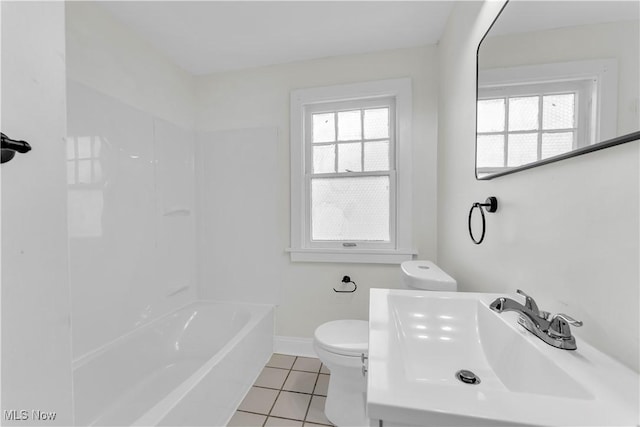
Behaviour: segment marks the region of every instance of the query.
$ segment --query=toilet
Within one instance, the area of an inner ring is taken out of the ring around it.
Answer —
[[[363,363],[368,354],[368,322],[361,320],[337,320],[322,324],[315,330],[313,345],[318,357],[331,373],[325,406],[325,415],[336,426],[369,426],[369,421],[366,415],[366,377],[363,371]],[[406,261],[401,264],[402,283],[405,288],[429,291],[457,291],[457,282],[431,261],[418,260],[416,261]]]

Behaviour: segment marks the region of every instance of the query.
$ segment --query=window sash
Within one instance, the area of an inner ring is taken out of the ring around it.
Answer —
[[[396,218],[397,214],[396,163],[396,120],[395,97],[377,97],[375,98],[321,103],[304,106],[304,180],[305,208],[303,233],[307,248],[362,249],[389,249],[396,248]],[[333,179],[367,177],[389,176],[389,241],[336,240],[330,241],[318,241],[312,239],[312,204],[311,181],[317,178],[328,178]],[[361,115],[361,139],[339,141],[336,128],[335,141],[329,142],[313,143],[312,138],[313,114],[336,113],[346,111],[376,109],[374,108],[389,108],[389,138],[365,138],[364,127],[364,119]],[[313,173],[313,147],[324,146],[338,146],[342,144],[348,144],[359,143],[361,147],[361,166],[364,170],[364,147],[367,142],[389,141],[389,161],[388,170],[376,171],[338,172],[338,156],[335,157],[335,172],[327,173]]]
[[[375,171],[377,172],[355,173],[310,174],[305,175],[305,191],[306,195],[305,204],[305,219],[304,236],[309,248],[328,248],[351,249],[388,249],[396,247],[396,210],[397,212],[396,203],[397,198],[396,191],[396,185],[397,179],[395,171]],[[321,178],[339,179],[350,178],[374,177],[377,176],[389,176],[389,241],[338,240],[331,241],[323,240],[313,240],[311,233],[312,212],[311,183],[312,179]],[[345,242],[348,246],[344,246]]]

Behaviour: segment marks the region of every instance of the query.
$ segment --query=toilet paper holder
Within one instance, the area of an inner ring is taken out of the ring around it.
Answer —
[[[348,276],[343,276],[341,282],[346,284],[350,283],[353,284],[353,290],[338,290],[335,288],[333,288],[333,291],[337,293],[352,293],[356,291],[357,290],[357,286],[355,282],[351,280],[352,279]]]

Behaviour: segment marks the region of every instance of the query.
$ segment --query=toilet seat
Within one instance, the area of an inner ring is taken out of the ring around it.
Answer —
[[[324,350],[328,352],[345,356],[360,357],[363,353],[368,355],[368,322],[360,320],[338,320],[325,323],[317,328],[314,335],[316,345]]]

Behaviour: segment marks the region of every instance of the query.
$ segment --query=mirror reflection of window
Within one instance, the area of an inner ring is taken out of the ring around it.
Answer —
[[[502,169],[519,166],[569,152],[577,146],[578,129],[580,124],[578,118],[578,104],[579,94],[575,92],[564,93],[546,92],[542,91],[532,95],[504,95],[498,98],[479,98],[478,103],[477,136],[478,152],[477,167],[484,172],[496,172]],[[582,134],[582,140],[591,140],[590,135]],[[587,127],[583,126],[586,134]]]
[[[101,237],[102,233],[102,215],[104,202],[103,197],[103,172],[100,158],[103,146],[103,142],[100,137],[85,136],[67,137],[67,168],[68,200],[68,231],[71,238]]]

